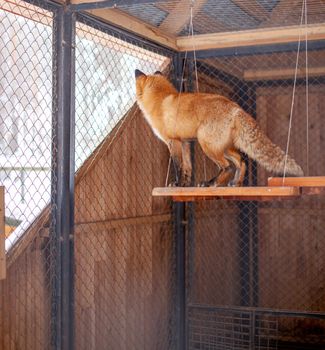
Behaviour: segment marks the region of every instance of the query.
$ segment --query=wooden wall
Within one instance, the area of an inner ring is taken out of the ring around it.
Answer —
[[[171,314],[172,292],[172,231],[170,206],[165,200],[153,199],[151,193],[153,186],[163,186],[165,182],[169,157],[167,147],[153,135],[137,108],[129,113],[128,120],[109,147],[101,149],[93,156],[94,160],[86,173],[81,175],[76,190],[76,205],[75,212],[76,230],[75,234],[76,280],[76,348],[81,349],[166,349],[171,338],[169,326]]]
[[[324,291],[325,287],[325,240],[324,236],[325,220],[325,205],[324,196],[316,196],[285,202],[277,202],[267,205],[260,205],[258,212],[258,239],[259,285],[258,290],[260,307],[306,311],[325,311]],[[325,124],[324,120],[325,98],[325,85],[309,86],[309,154],[308,158],[309,170],[307,166],[306,144],[307,140],[305,87],[298,87],[296,91],[289,152],[309,175],[325,175],[325,165],[323,149],[325,145]],[[262,87],[257,89],[257,118],[263,129],[272,140],[284,149],[287,141],[289,119],[292,94],[292,87]],[[278,324],[281,332],[292,339],[300,336],[300,341],[309,338],[324,342],[325,332],[325,323],[311,320],[284,319]],[[259,168],[258,173],[259,183],[264,184],[267,178],[266,172]]]

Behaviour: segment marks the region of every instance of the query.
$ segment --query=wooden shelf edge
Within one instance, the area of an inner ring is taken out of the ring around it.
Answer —
[[[276,186],[276,187],[280,186],[307,187],[325,187],[325,176],[312,176],[308,177],[287,177],[283,179],[282,177],[272,177],[268,178],[268,186],[271,187]]]

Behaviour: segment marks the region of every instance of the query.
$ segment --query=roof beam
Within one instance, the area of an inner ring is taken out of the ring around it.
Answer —
[[[149,24],[143,22],[117,9],[97,9],[95,10],[89,10],[88,12],[93,15],[105,21],[123,29],[127,30],[140,36],[150,40],[170,49],[177,50],[176,39],[175,37],[168,35],[164,33],[158,28]]]
[[[161,2],[164,0],[71,0],[71,4],[75,5],[82,4],[86,6],[87,5],[92,5],[96,4],[99,6],[96,8],[115,8],[121,6],[127,6],[141,4],[145,4],[149,3],[152,4],[157,2]]]
[[[166,32],[176,34],[180,32],[185,26],[189,22],[191,13],[191,2],[188,0],[180,0],[175,7],[168,15],[158,28]],[[206,2],[208,0],[196,0],[193,5],[193,18],[196,14]]]
[[[299,36],[303,38],[307,30],[307,32],[309,41],[318,40],[325,40],[325,24],[314,24],[307,27],[293,26],[272,28],[266,29],[266,28],[254,30],[249,30],[233,32],[216,33],[208,34],[196,35],[192,37],[178,37],[176,43],[180,51],[192,51],[194,46],[197,51],[201,50],[220,49],[224,48],[263,45],[280,44],[295,42],[299,41]]]

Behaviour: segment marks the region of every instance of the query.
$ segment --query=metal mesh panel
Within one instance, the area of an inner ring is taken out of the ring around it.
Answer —
[[[202,0],[190,1],[171,0],[169,1],[158,1],[154,4],[134,4],[130,6],[120,6],[116,3],[116,8],[125,12],[170,34],[185,36],[188,34],[188,26],[190,22],[190,9],[192,6],[193,12],[194,34],[203,34],[233,31],[256,29],[299,25],[303,0],[293,1],[261,0],[256,1],[246,0],[221,0],[217,1],[213,0],[203,1]],[[320,0],[308,0],[308,24],[315,24],[323,23],[325,18],[325,10],[324,3]]]
[[[98,26],[91,27],[87,21],[77,24],[76,69],[76,158],[78,166],[88,157],[80,167],[76,177],[75,238],[76,282],[75,300],[76,310],[76,349],[168,349],[172,345],[173,256],[171,209],[166,201],[153,202],[151,195],[152,188],[165,182],[168,159],[167,150],[153,134],[135,104],[135,87],[134,70],[138,68],[147,73],[165,69],[171,60],[158,51],[136,46],[123,35],[100,31]]]
[[[312,197],[302,197],[295,200],[266,202],[254,201],[246,202],[221,200],[195,203],[194,226],[188,235],[189,283],[188,294],[189,316],[189,341],[193,349],[220,349],[225,344],[226,349],[249,348],[252,340],[239,342],[237,332],[220,333],[227,322],[222,320],[223,306],[234,307],[240,315],[245,315],[240,308],[244,306],[252,307],[257,312],[264,308],[307,312],[297,321],[292,314],[279,314],[269,325],[261,324],[271,331],[264,332],[258,346],[256,338],[254,348],[280,349],[295,348],[321,348],[324,343],[323,321],[312,321],[307,313],[318,312],[321,319],[325,318],[325,306],[322,292],[325,281],[321,272],[325,265],[323,232],[324,228],[324,196],[320,195]],[[271,140],[285,150],[287,142],[297,51],[266,53],[203,59],[198,61],[199,92],[218,93],[233,100],[254,117]],[[308,56],[309,67],[308,92],[308,122],[306,115],[305,51],[300,52],[289,148],[289,154],[303,167],[305,174],[316,176],[324,174],[322,148],[324,123],[322,116],[324,96],[324,79],[322,74],[314,74],[325,54],[323,50],[309,51]],[[197,145],[195,152],[196,183],[216,175],[216,168]],[[265,186],[271,174],[250,159],[244,184]],[[210,305],[211,311],[194,312],[196,305]],[[247,332],[256,331],[259,325],[247,326]],[[236,314],[230,313],[232,325]],[[308,329],[307,336],[302,329]]]
[[[266,349],[277,349],[277,343],[276,336],[277,334],[278,322],[275,316],[255,313],[245,310],[236,310],[208,307],[193,306],[189,308],[189,331],[190,335],[189,342],[189,349],[234,349],[238,350],[251,349],[255,349],[259,350]]]
[[[53,13],[49,8],[45,9],[22,1],[0,1],[0,134],[0,169],[1,185],[5,185],[5,218],[6,230],[7,278],[0,282],[1,305],[0,349],[14,348],[25,349],[47,349],[51,347],[53,325],[50,313],[56,308],[52,296],[55,276],[54,269],[56,251],[52,234],[55,222],[49,222],[50,212],[55,209],[50,203],[55,194],[51,189],[56,180],[51,169],[55,167],[50,157],[54,149],[52,123],[52,102],[54,98],[52,91],[54,62],[52,56],[53,34]]]

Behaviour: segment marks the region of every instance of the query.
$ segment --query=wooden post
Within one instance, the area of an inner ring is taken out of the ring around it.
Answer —
[[[5,279],[6,275],[6,268],[5,249],[5,216],[4,195],[4,188],[2,185],[0,188],[0,280]]]

